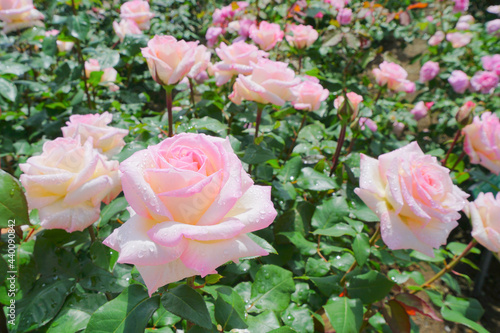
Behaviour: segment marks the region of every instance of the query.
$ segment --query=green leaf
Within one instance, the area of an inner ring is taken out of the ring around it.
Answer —
[[[235,292],[231,287],[224,286],[217,289],[217,298],[215,304],[215,319],[222,327],[224,331],[235,329],[243,329],[248,327],[244,320],[245,316],[245,303],[238,293]]]
[[[292,182],[296,180],[300,174],[300,173],[302,166],[302,159],[300,156],[296,156],[285,162],[284,167],[280,170],[279,174],[282,181],[285,182],[291,181]]]
[[[314,255],[317,251],[317,244],[309,241],[305,239],[305,237],[299,232],[293,231],[295,232],[282,232],[278,234],[284,236],[294,245],[299,249],[300,253],[304,255]]]
[[[2,170],[0,170],[0,216],[2,217],[0,221],[0,228],[6,228],[9,224],[9,220],[15,220],[15,226],[20,226],[25,224],[29,224],[28,208],[25,196],[18,181],[9,174]],[[2,91],[1,86],[0,91]]]
[[[335,181],[325,173],[319,172],[310,167],[302,168],[302,172],[297,181],[297,185],[303,189],[317,191],[322,191],[334,189],[338,187]]]
[[[360,330],[363,319],[363,307],[362,302],[358,299],[350,299],[346,297],[333,297],[329,303],[324,306],[325,311],[329,319],[331,324],[337,333],[356,333]]]
[[[382,311],[384,318],[389,326],[393,332],[404,333],[411,333],[411,325],[409,316],[404,308],[401,304],[394,300],[390,300],[388,303],[388,306],[384,306]]]
[[[307,259],[306,264],[305,272],[307,276],[312,277],[319,277],[324,276],[329,272],[330,268],[330,263],[326,262],[322,259],[317,259],[311,257]]]
[[[369,239],[367,235],[363,233],[360,233],[355,236],[353,243],[353,249],[356,260],[360,266],[363,266],[366,262],[370,254],[370,248]]]
[[[479,324],[467,318],[461,313],[457,311],[455,311],[451,309],[444,305],[441,309],[441,314],[445,320],[462,324],[480,333],[490,333],[486,329]]]
[[[17,90],[16,85],[2,78],[0,78],[0,95],[1,95],[8,100],[12,102],[14,102],[16,98],[17,94]]]
[[[251,332],[267,332],[271,331],[280,327],[280,324],[274,312],[269,310],[267,310],[256,316],[249,315],[247,319],[247,324],[249,325],[248,330]]]
[[[349,209],[345,197],[335,197],[325,201],[319,206],[315,209],[312,219],[312,226],[318,229],[323,229],[335,226],[336,223],[343,221],[343,217],[349,215]]]
[[[268,242],[264,239],[252,233],[249,233],[246,235],[258,245],[265,250],[270,253],[274,254],[278,254],[278,253],[274,247]]]
[[[159,306],[159,296],[150,297],[142,285],[134,284],[125,289],[121,294],[111,301],[105,304],[95,311],[88,323],[86,331],[96,333],[120,332],[127,333],[143,332],[151,316]]]
[[[100,242],[101,241],[95,241],[90,248],[90,256],[93,263],[97,266],[103,269],[107,270],[112,271],[116,262],[118,258],[118,253]]]
[[[307,309],[307,307],[298,307],[295,303],[291,303],[288,307],[283,313],[281,317],[284,323],[289,326],[295,330],[299,332],[306,333],[310,333],[314,332],[314,323],[311,314],[310,310]]]
[[[205,328],[210,329],[212,326],[212,322],[207,307],[203,298],[200,294],[187,285],[183,284],[170,290],[162,296],[161,301],[166,310],[185,319]]]
[[[370,271],[370,272],[360,275],[352,277],[349,284],[348,289],[347,287],[349,296],[354,298],[358,298],[362,300],[364,304],[369,304],[380,300],[387,296],[395,283],[389,280],[385,276],[380,273],[376,271]]]
[[[244,162],[248,164],[260,164],[272,159],[276,159],[276,157],[272,151],[266,148],[261,145],[257,145],[252,143],[246,148],[244,156],[240,159]]]
[[[434,310],[430,305],[420,298],[414,295],[407,293],[403,293],[395,296],[395,300],[402,304],[405,308],[409,308],[422,314],[437,321],[442,321],[437,315]]]
[[[156,327],[172,326],[178,322],[182,320],[180,317],[173,314],[166,310],[161,303],[159,307],[155,312],[152,317],[152,324]]]
[[[310,280],[314,283],[321,293],[328,297],[334,293],[334,292],[339,293],[341,292],[341,288],[339,283],[341,278],[341,276],[337,275],[330,275],[332,276],[318,277],[311,277]]]
[[[258,309],[266,310],[281,311],[285,310],[289,304],[291,295],[295,290],[295,285],[292,276],[292,272],[274,265],[265,265],[260,268],[255,277],[255,281],[252,285],[251,294],[252,299],[250,303]]]
[[[453,310],[459,312],[467,318],[474,321],[479,321],[483,314],[484,314],[484,310],[480,303],[476,299],[472,298],[467,299],[455,297],[451,295],[447,295],[445,300],[444,305],[447,306]]]
[[[83,14],[78,15],[80,16],[73,16],[69,17],[68,22],[68,24],[71,36],[72,36],[82,41],[84,41],[89,31],[90,24],[87,16]]]
[[[341,222],[337,223],[332,227],[325,229],[319,229],[314,231],[313,234],[314,234],[333,237],[339,237],[347,235],[351,236],[355,236],[356,235],[356,231],[349,225],[345,223]]]

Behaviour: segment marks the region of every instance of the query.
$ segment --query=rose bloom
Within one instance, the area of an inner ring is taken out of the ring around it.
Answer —
[[[473,91],[480,92],[484,94],[489,94],[493,92],[498,85],[499,81],[498,76],[493,72],[483,71],[479,71],[473,75],[470,81],[471,88]]]
[[[448,81],[451,85],[454,91],[458,93],[462,94],[466,91],[469,86],[469,78],[465,72],[458,70],[454,70],[448,79]]]
[[[470,33],[452,32],[454,33],[450,33],[446,34],[446,39],[452,44],[453,48],[459,48],[467,45],[471,42],[473,35]]]
[[[70,232],[83,230],[99,219],[101,201],[107,204],[118,195],[121,191],[118,169],[119,161],[108,161],[106,157],[98,153],[92,146],[92,141],[88,140],[82,145],[79,138],[59,138],[44,143],[42,155],[31,157],[24,163],[19,166],[24,173],[20,178],[21,182],[25,188],[29,209],[38,209],[41,225],[44,229],[63,229]]]
[[[348,8],[343,8],[341,9],[340,9],[336,18],[340,25],[346,25],[351,23],[352,17],[352,10]]]
[[[460,23],[474,23],[474,17],[471,15],[464,15],[462,16],[458,19],[459,24]]]
[[[375,76],[377,84],[381,86],[387,85],[390,90],[400,91],[413,92],[415,88],[414,83],[406,79],[408,75],[406,71],[399,65],[385,61],[380,64],[378,68],[373,69],[373,73]]]
[[[423,101],[419,101],[415,106],[410,112],[414,115],[415,120],[417,120],[417,121],[423,118],[427,115],[429,110],[432,106],[435,103],[433,102],[424,103]]]
[[[297,99],[291,102],[295,109],[300,110],[314,111],[320,109],[321,103],[327,99],[329,95],[329,91],[322,86],[317,78],[313,77],[307,77],[306,79],[296,86],[292,88],[297,97]]]
[[[219,27],[209,27],[207,30],[206,35],[205,37],[207,41],[207,45],[210,47],[213,47],[217,42],[219,35],[221,35],[223,33],[223,29]]]
[[[422,67],[420,71],[420,81],[424,83],[429,81],[435,78],[438,74],[440,69],[439,67],[439,63],[431,61],[427,61]]]
[[[70,51],[73,47],[74,46],[74,42],[56,40],[56,44],[59,52],[66,52]],[[45,32],[45,35],[46,37],[51,36],[56,36],[58,35],[60,31],[56,29],[52,29]]]
[[[35,8],[32,0],[0,0],[0,20],[4,22],[3,32],[7,34],[12,31],[19,30],[29,27],[36,26],[44,26],[43,22],[40,21],[44,19],[44,15],[37,10]]]
[[[227,6],[223,7],[220,9],[216,8],[212,16],[213,21],[213,24],[217,24],[221,25],[225,24],[227,20],[231,19],[235,16],[237,12],[244,10],[249,5],[248,2],[242,1],[237,1],[239,2],[234,2]]]
[[[458,30],[464,31],[469,30],[470,30],[470,24],[466,22],[458,22],[455,28]]]
[[[498,75],[500,75],[500,54],[496,54],[492,56],[484,56],[481,58],[482,62],[483,68],[488,71],[494,72]]]
[[[376,123],[372,120],[368,118],[362,117],[359,118],[359,123],[361,130],[365,130],[365,126],[369,128],[372,132],[376,132],[378,128]]]
[[[150,25],[150,19],[154,17],[154,13],[150,13],[150,7],[148,1],[137,0],[133,0],[125,3],[121,6],[120,11],[120,18],[125,19],[133,20],[141,30],[145,30],[149,29]]]
[[[464,151],[469,157],[472,164],[479,164],[496,174],[500,174],[500,122],[497,116],[490,112],[484,112],[480,117],[478,116],[474,117],[473,123],[464,127],[462,132],[465,136],[464,145]]]
[[[257,63],[260,58],[268,57],[268,53],[264,51],[259,50],[257,46],[240,41],[227,46],[223,41],[217,49],[216,47],[216,53],[222,61],[215,63],[212,67],[215,77],[217,86],[220,86],[226,83],[234,76],[239,74],[250,75],[253,70],[251,63]]]
[[[479,193],[475,201],[469,203],[468,207],[464,210],[469,217],[471,221],[473,229],[472,232],[472,236],[482,245],[492,252],[500,253],[500,221],[498,218],[500,215],[500,193],[497,193],[496,197],[491,193]]]
[[[265,21],[261,21],[259,26],[253,25],[250,29],[250,37],[262,50],[267,51],[273,48],[276,44],[278,42],[282,40],[284,36],[284,32],[283,32],[278,24],[273,23],[269,23]]]
[[[298,25],[292,24],[287,27],[287,31],[291,35],[286,35],[286,39],[289,44],[294,47],[298,49],[303,49],[311,46],[318,38],[318,33],[312,26],[308,25]]]
[[[113,23],[113,28],[116,34],[119,38],[122,43],[126,35],[137,35],[142,34],[142,32],[136,22],[130,19],[124,19],[119,22],[119,23],[115,21]]]
[[[359,107],[359,103],[360,105],[364,98],[360,95],[354,92],[350,92],[346,94],[346,95],[353,109],[352,119],[356,118],[358,113]],[[342,106],[345,100],[344,96],[340,94],[334,101],[334,106],[337,110],[341,109]]]
[[[114,231],[103,243],[119,252],[118,262],[136,265],[149,290],[150,295],[161,286],[195,275],[215,274],[217,267],[229,261],[238,262],[239,258],[268,255],[268,253],[248,237],[247,233],[268,227],[277,215],[271,200],[271,187],[256,185],[242,167],[228,140],[200,134],[184,133],[167,139],[156,145],[135,153],[121,164],[123,191],[133,213],[128,221]]]
[[[469,0],[454,0],[454,6],[453,10],[456,12],[466,12],[469,6]]]
[[[109,87],[110,91],[118,91],[119,87],[116,85],[114,83],[117,77],[117,71],[113,68],[109,68],[101,69],[99,62],[95,59],[90,59],[85,62],[85,73],[87,78],[90,78],[91,73],[97,71],[103,71],[100,81],[102,85]]]
[[[435,46],[439,44],[444,40],[445,36],[444,32],[442,31],[438,31],[429,39],[428,44],[432,46]]]
[[[397,150],[381,155],[376,160],[361,153],[360,172],[360,187],[354,191],[380,219],[381,235],[384,242],[391,250],[406,249],[414,249],[434,258],[433,249],[445,244],[449,233],[458,225],[457,221],[460,217],[459,211],[465,207],[468,195],[454,185],[449,175],[449,169],[442,167],[435,157],[424,154],[415,141]]]
[[[487,12],[495,14],[499,14],[500,16],[500,5],[494,5],[496,6],[491,6],[487,7]]]
[[[210,64],[211,52],[207,50],[206,46],[202,45],[198,45],[195,50],[194,59],[194,64],[193,66],[187,75],[187,77],[194,79],[196,77],[201,73],[206,71]]]
[[[257,63],[250,63],[253,67],[252,75],[246,76],[239,74],[233,87],[233,91],[229,97],[235,104],[241,104],[243,99],[263,104],[269,103],[281,106],[287,101],[294,101],[297,97],[292,88],[300,83],[300,79],[295,77],[294,71],[288,67],[288,63],[274,61],[266,59],[260,58]]]
[[[498,34],[498,33],[500,30],[500,19],[496,19],[486,23],[486,31],[490,34]]]
[[[186,42],[183,40],[178,41],[172,36],[160,36],[156,35],[148,43],[147,47],[141,49],[142,55],[146,58],[150,72],[154,80],[163,86],[168,85],[174,85],[181,81],[191,70],[195,63],[195,54],[198,46],[198,42]]]
[[[249,37],[250,33],[250,30],[251,26],[255,24],[255,20],[250,19],[246,18],[244,18],[237,21],[230,22],[228,25],[228,30],[232,32],[236,33],[241,37],[239,37],[232,43],[244,40]]]
[[[399,137],[401,135],[402,135],[405,128],[405,124],[398,121],[394,121],[392,125],[393,125],[393,131],[395,135]]]
[[[93,147],[101,153],[109,158],[119,153],[125,144],[123,138],[128,134],[128,130],[112,127],[107,125],[112,122],[112,114],[105,112],[101,114],[72,115],[66,123],[67,126],[61,128],[64,137],[73,138],[80,137],[81,142],[86,142],[88,138],[92,138]]]

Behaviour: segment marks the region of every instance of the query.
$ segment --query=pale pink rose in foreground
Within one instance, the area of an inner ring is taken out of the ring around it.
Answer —
[[[188,77],[193,79],[199,75],[201,73],[206,71],[210,64],[211,52],[207,50],[206,46],[202,45],[198,45],[196,48],[194,56],[194,64],[193,66],[187,75]]]
[[[118,262],[136,265],[148,289],[150,295],[161,286],[195,275],[216,274],[216,268],[229,261],[238,262],[240,258],[268,255],[266,251],[251,240],[247,233],[268,227],[277,215],[271,200],[271,187],[256,185],[243,169],[240,161],[231,147],[229,140],[200,134],[184,133],[167,139],[156,145],[135,153],[120,165],[124,193],[133,213],[128,221],[114,231],[103,243],[119,252]]]
[[[150,25],[150,19],[154,17],[154,14],[150,12],[150,7],[148,1],[137,0],[133,0],[125,3],[121,6],[120,11],[120,17],[125,20],[133,20],[141,30],[145,30],[149,29]]]
[[[364,98],[360,95],[354,92],[350,92],[346,94],[346,95],[353,109],[353,113],[351,119],[355,119],[357,116],[359,109],[359,103],[360,105]],[[341,109],[344,103],[345,99],[343,95],[339,95],[334,101],[334,106],[337,110]]]
[[[452,32],[454,33],[450,33],[446,34],[446,39],[452,44],[453,48],[459,48],[468,45],[471,41],[473,36],[472,33],[471,33]]]
[[[500,193],[497,193],[496,197],[491,193],[479,193],[475,201],[469,203],[468,207],[464,210],[469,217],[471,221],[473,229],[472,232],[472,236],[482,245],[492,252],[500,253],[500,221],[498,217],[500,216]]]
[[[415,120],[417,120],[417,121],[423,118],[427,115],[429,110],[432,106],[435,103],[431,102],[425,103],[423,101],[419,101],[415,106],[410,112],[414,115]]]
[[[434,46],[438,45],[444,40],[445,36],[445,35],[443,31],[438,31],[429,39],[428,43],[429,45]]]
[[[262,50],[267,51],[273,48],[276,44],[278,42],[282,40],[284,36],[284,32],[283,32],[278,24],[273,23],[269,23],[265,21],[261,21],[259,26],[253,25],[250,29],[250,37]]]
[[[156,35],[148,43],[147,47],[141,49],[142,55],[146,58],[149,69],[152,76],[155,81],[163,86],[168,85],[175,85],[185,77],[191,70],[195,63],[195,54],[198,46],[198,42],[187,42],[183,40],[178,41],[172,36],[160,36]]]
[[[321,103],[327,99],[329,95],[329,91],[322,86],[317,78],[312,77],[308,77],[298,85],[292,88],[297,97],[297,99],[291,102],[295,109],[300,110],[314,111],[320,109]]]
[[[473,91],[480,92],[484,94],[489,94],[493,92],[498,85],[499,79],[497,75],[493,72],[484,71],[480,71],[475,73],[473,77],[471,78],[470,83],[471,88]]]
[[[44,19],[44,15],[37,10],[35,8],[32,0],[0,0],[0,20],[4,22],[3,31],[6,34],[12,31],[19,30],[29,27],[36,26],[44,26],[43,22],[40,21]]]
[[[119,22],[119,23],[115,21],[113,23],[113,28],[116,34],[119,38],[122,43],[126,35],[137,35],[142,34],[142,30],[139,27],[136,22],[130,19],[124,19]]]
[[[79,139],[67,138],[58,138],[44,144],[42,154],[28,159],[26,163],[20,164],[20,168],[24,173],[19,177],[26,191],[29,210],[37,209],[42,227],[46,229],[63,229],[68,232],[81,231],[88,227],[99,219],[101,202],[108,203],[121,192],[121,188],[118,170],[119,161],[108,161],[106,157],[98,153],[92,146],[91,140],[87,141],[82,145]]]
[[[431,61],[427,61],[422,67],[420,71],[420,81],[424,83],[429,81],[435,78],[439,73],[440,68],[439,67],[439,63]]]
[[[469,87],[469,78],[465,72],[458,70],[454,70],[448,79],[448,81],[451,85],[454,91],[458,93],[463,94]]]
[[[479,116],[474,117],[473,123],[464,127],[462,132],[465,136],[464,145],[464,150],[470,158],[470,162],[474,164],[479,164],[496,174],[500,174],[500,122],[497,116],[490,112],[486,112]]]
[[[471,101],[467,101],[462,107],[460,107],[455,117],[458,123],[463,125],[467,125],[472,119],[472,112],[475,108],[477,104]]]
[[[500,19],[496,19],[486,23],[486,31],[490,34],[498,34],[500,30]]]
[[[217,49],[216,47],[216,53],[222,61],[215,63],[212,67],[215,77],[217,86],[220,86],[226,83],[234,76],[239,74],[250,75],[253,70],[251,63],[257,63],[260,58],[268,57],[268,53],[260,50],[254,45],[248,44],[242,41],[240,41],[227,46],[223,41]]]
[[[254,101],[258,103],[265,104],[269,103],[281,106],[287,101],[294,101],[297,97],[292,88],[300,83],[300,79],[295,77],[294,71],[288,67],[288,63],[272,61],[267,59],[260,58],[257,63],[250,63],[253,67],[252,75],[246,76],[239,74],[233,87],[233,91],[229,97],[235,104],[241,104],[243,100]]]
[[[433,249],[445,244],[450,232],[458,225],[457,221],[460,217],[459,211],[466,207],[468,195],[454,185],[449,175],[449,169],[442,167],[435,157],[424,154],[415,141],[397,150],[381,155],[376,160],[361,153],[360,174],[360,186],[354,191],[380,219],[381,235],[385,244],[392,250],[405,249],[413,249],[429,256],[434,257]]]
[[[409,93],[414,92],[415,87],[414,83],[406,79],[408,75],[406,71],[399,65],[389,62],[385,61],[380,64],[378,68],[373,69],[373,73],[375,76],[377,84],[381,86],[387,85],[388,89],[398,91],[405,91]]]
[[[348,8],[343,8],[341,9],[340,9],[336,18],[340,25],[346,25],[351,23],[352,17],[352,10]]]
[[[207,30],[205,38],[206,38],[208,47],[212,47],[217,43],[218,39],[219,36],[223,33],[223,29],[219,27],[209,27]]]
[[[235,40],[235,42],[239,41],[244,40],[249,37],[250,33],[250,28],[255,24],[255,20],[250,19],[246,18],[244,18],[237,21],[230,22],[228,25],[228,30],[232,32],[237,33],[240,37]]]
[[[498,14],[500,15],[500,5],[494,5],[496,6],[491,6],[487,7],[487,10],[489,13]]]
[[[94,148],[104,155],[110,158],[120,152],[125,144],[123,138],[128,134],[128,130],[112,127],[107,125],[112,122],[112,114],[105,112],[101,114],[72,115],[66,123],[67,126],[61,128],[64,137],[71,138],[75,138],[80,137],[81,142],[86,142],[88,138],[92,138],[92,143]]]
[[[492,56],[483,56],[481,59],[483,67],[485,70],[493,72],[500,76],[500,54],[496,54]]]
[[[378,128],[376,123],[372,120],[368,118],[362,117],[359,118],[359,123],[361,130],[365,130],[365,126],[369,128],[372,132],[376,132]]]
[[[287,27],[287,31],[288,35],[285,37],[288,43],[298,49],[303,49],[311,46],[318,38],[318,33],[312,26],[308,25],[298,25],[292,24]]]
[[[456,12],[466,12],[469,6],[469,0],[454,0],[454,6],[453,10]]]

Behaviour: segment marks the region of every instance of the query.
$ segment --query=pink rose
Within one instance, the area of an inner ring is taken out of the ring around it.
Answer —
[[[67,126],[61,128],[64,137],[71,138],[80,138],[82,142],[86,142],[88,138],[92,138],[93,147],[109,158],[119,153],[125,144],[123,138],[128,134],[128,130],[112,127],[107,125],[112,122],[112,114],[105,112],[100,114],[72,115],[66,123]]]
[[[103,86],[108,86],[111,91],[115,91],[120,90],[118,86],[113,83],[116,81],[117,76],[117,72],[114,68],[109,68],[101,69],[99,62],[95,59],[90,59],[85,62],[85,73],[87,78],[90,78],[91,73],[97,71],[104,71],[101,77],[100,82]]]
[[[234,41],[236,42],[242,40],[244,40],[249,37],[250,33],[250,29],[255,23],[255,21],[247,18],[243,18],[238,21],[234,21],[228,24],[228,30],[229,30],[236,33],[241,37]]]
[[[0,20],[4,22],[3,31],[6,34],[12,31],[23,29],[27,27],[38,26],[44,26],[43,22],[40,21],[44,19],[44,15],[37,10],[35,8],[32,0],[0,0]]]
[[[464,31],[469,30],[470,30],[470,24],[466,22],[458,22],[455,28],[458,30]]]
[[[445,36],[445,35],[443,31],[438,31],[429,39],[428,43],[429,45],[434,46],[438,45],[444,40]]]
[[[352,10],[348,8],[343,8],[341,9],[340,9],[336,18],[340,25],[346,25],[351,23],[352,15]]]
[[[458,225],[457,221],[460,217],[459,211],[465,207],[468,195],[454,185],[449,175],[449,170],[441,166],[435,157],[424,154],[415,141],[397,150],[381,155],[376,160],[361,153],[360,174],[360,187],[354,191],[380,219],[381,235],[384,242],[391,249],[414,249],[434,258],[433,249],[445,244],[449,233]]]
[[[467,75],[462,71],[458,70],[454,70],[448,79],[448,81],[451,85],[454,91],[458,93],[462,94],[466,91],[469,86],[469,79]]]
[[[253,25],[250,29],[250,37],[262,50],[267,51],[273,48],[276,44],[278,42],[282,40],[284,36],[284,32],[283,32],[278,24],[273,23],[269,23],[265,21],[261,21],[259,26]]]
[[[475,201],[469,203],[468,207],[464,210],[470,218],[473,228],[472,235],[478,242],[489,250],[498,253],[500,252],[500,222],[498,218],[500,215],[500,193],[497,192],[496,199],[492,193],[479,193]]]
[[[56,40],[56,44],[59,52],[66,52],[70,51],[73,47],[74,46],[74,42]],[[46,37],[51,36],[56,36],[58,35],[60,31],[56,29],[52,29],[45,32],[45,35]]]
[[[339,10],[345,7],[345,5],[349,3],[349,1],[341,0],[325,0],[325,3],[329,3],[332,6],[338,10]]]
[[[249,5],[247,2],[241,1],[237,1],[239,2],[234,2],[227,6],[223,7],[220,9],[215,9],[215,10],[212,16],[213,24],[220,25],[224,25],[227,21],[231,19],[235,16],[237,12],[244,10]]]
[[[395,135],[399,137],[400,136],[402,135],[405,128],[405,124],[400,122],[396,120],[397,121],[394,121],[392,125],[393,125],[393,131]]]
[[[121,164],[123,191],[133,213],[128,221],[112,233],[103,243],[119,252],[118,262],[136,265],[149,290],[150,295],[161,286],[195,275],[215,274],[217,267],[229,261],[237,262],[242,257],[262,256],[269,254],[249,238],[246,234],[269,226],[277,215],[271,199],[271,187],[255,185],[243,168],[228,140],[199,134],[185,133],[167,139],[156,145],[135,153]]]
[[[270,103],[281,106],[287,101],[294,101],[297,97],[292,88],[300,83],[300,79],[296,78],[293,70],[289,68],[287,63],[273,61],[266,59],[260,58],[256,64],[252,62],[253,70],[252,74],[248,76],[239,74],[233,87],[233,91],[229,97],[235,104],[241,104],[243,99],[259,103],[266,104]]]
[[[83,230],[99,219],[101,200],[107,204],[118,195],[121,191],[118,169],[119,161],[108,161],[106,157],[94,150],[91,141],[87,141],[82,145],[79,138],[59,138],[44,143],[42,155],[30,157],[26,163],[20,164],[20,169],[25,173],[19,178],[25,188],[29,209],[38,209],[41,225],[44,229],[63,229],[70,232]]]
[[[288,43],[298,49],[303,49],[311,46],[318,38],[318,33],[312,26],[308,25],[298,25],[292,24],[287,27],[287,31],[291,35],[286,35],[286,39]]]
[[[448,41],[452,44],[453,48],[459,48],[467,45],[471,42],[473,35],[470,33],[452,32],[454,33],[448,33],[446,36],[447,41]]]
[[[453,10],[456,12],[463,12],[467,11],[467,10],[469,6],[469,0],[454,0],[454,6]]]
[[[209,27],[207,30],[205,38],[206,38],[208,47],[213,47],[217,42],[219,36],[223,33],[223,29],[219,27]]]
[[[198,42],[186,42],[183,40],[177,41],[173,36],[160,36],[156,35],[148,43],[147,47],[141,49],[142,55],[146,58],[150,72],[154,80],[163,86],[168,85],[175,85],[185,77],[191,70],[195,63],[195,55],[197,48]]]
[[[496,54],[492,56],[484,56],[481,58],[482,62],[483,68],[488,71],[494,72],[498,75],[500,75],[500,54]]]
[[[474,23],[474,17],[471,15],[464,15],[462,16],[458,19],[459,24],[460,23]]]
[[[323,12],[319,11],[314,17],[315,18],[322,19],[324,15]]]
[[[376,123],[372,120],[368,118],[362,117],[359,118],[359,123],[361,130],[365,130],[365,124],[372,132],[376,132],[378,128]]]
[[[125,20],[133,20],[141,30],[145,30],[149,29],[150,25],[150,19],[154,17],[154,13],[150,13],[150,7],[148,1],[137,0],[133,0],[125,3],[121,6],[120,11],[120,17]]]
[[[420,81],[424,83],[429,81],[435,78],[438,74],[440,69],[439,67],[439,63],[431,61],[427,61],[422,67],[420,71]]]
[[[480,92],[484,94],[488,94],[493,92],[498,85],[499,81],[498,76],[494,72],[482,71],[477,71],[470,81],[471,88],[473,91]]]
[[[226,83],[234,76],[239,74],[250,75],[253,70],[251,63],[257,63],[260,58],[268,57],[268,53],[260,50],[255,45],[251,45],[241,41],[232,44],[228,47],[223,41],[217,49],[216,47],[216,53],[222,61],[215,63],[212,67],[215,77],[217,86],[220,86]]]
[[[500,5],[494,5],[496,6],[491,6],[487,7],[487,12],[495,14],[499,14],[500,16]]]
[[[486,23],[486,31],[490,34],[498,34],[498,33],[500,30],[500,19],[496,19]]]
[[[119,22],[119,23],[115,21],[113,23],[113,28],[116,34],[119,38],[122,43],[126,35],[134,35],[142,34],[142,32],[136,22],[130,19],[124,19]]]
[[[85,74],[87,78],[90,78],[90,74],[93,72],[98,71],[100,71],[100,65],[97,59],[90,59],[86,61],[84,65],[85,69]]]
[[[414,116],[417,121],[423,118],[427,115],[429,110],[432,106],[434,104],[433,102],[425,103],[423,101],[419,101],[415,106],[411,111],[411,112]]]
[[[470,158],[471,163],[476,164],[480,164],[492,172],[498,175],[500,172],[500,121],[496,115],[489,112],[484,112],[479,119],[479,116],[474,117],[473,123],[464,127],[462,132],[465,136],[464,145],[464,150]]]
[[[193,66],[187,75],[188,77],[193,79],[199,75],[201,73],[206,71],[210,64],[211,52],[207,50],[207,48],[203,45],[198,45],[195,50],[194,59],[194,64]]]
[[[388,89],[398,91],[405,91],[410,93],[414,91],[415,87],[414,83],[406,79],[408,75],[406,71],[399,65],[385,61],[380,64],[378,68],[373,69],[373,74],[375,75],[376,81],[378,85],[383,86],[387,84]]]
[[[346,95],[353,109],[352,119],[356,118],[358,113],[359,108],[359,104],[363,101],[363,97],[360,95],[354,92],[350,92],[346,94]],[[341,109],[345,99],[343,95],[339,95],[334,101],[334,106],[337,110]]]
[[[329,95],[329,91],[322,86],[317,78],[309,77],[296,86],[292,88],[297,97],[297,99],[291,102],[295,109],[300,110],[314,111],[320,109],[321,103],[327,99]]]

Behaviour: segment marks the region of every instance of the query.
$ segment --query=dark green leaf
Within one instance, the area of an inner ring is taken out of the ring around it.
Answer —
[[[292,277],[292,273],[289,271],[274,265],[263,265],[256,274],[254,283],[252,284],[251,297],[252,297],[251,304],[258,309],[267,310],[282,311],[286,309],[290,302],[290,296],[295,290],[295,285]]]
[[[13,220],[16,227],[19,226],[30,223],[29,222],[28,208],[25,196],[17,179],[0,169],[0,217],[1,215],[0,227],[5,228],[9,226],[9,220]]]
[[[243,300],[231,287],[224,286],[217,289],[217,298],[215,304],[215,318],[222,327],[224,331],[235,329],[243,329],[248,327],[244,320],[245,316],[245,304]]]
[[[325,173],[319,172],[310,167],[302,168],[302,172],[297,181],[297,185],[303,189],[311,190],[316,191],[322,191],[334,189],[338,187],[335,181]]]
[[[162,296],[161,301],[166,310],[198,325],[208,329],[212,327],[212,322],[207,307],[203,298],[200,294],[187,285],[183,284],[170,290]]]
[[[356,333],[360,330],[363,319],[363,307],[362,302],[358,299],[350,299],[346,297],[334,297],[328,304],[324,306],[325,311],[329,319],[331,324],[337,333]]]
[[[311,316],[311,312],[305,307],[298,307],[295,303],[291,303],[288,307],[283,313],[281,317],[284,323],[292,328],[298,332],[306,333],[310,333],[314,332],[314,324],[313,320]]]
[[[348,288],[347,287],[349,296],[354,298],[358,298],[362,300],[364,304],[369,304],[380,300],[387,296],[395,283],[389,280],[385,276],[380,273],[376,271],[371,271],[361,275],[354,276],[350,281]]]
[[[338,222],[343,221],[343,217],[349,215],[349,209],[345,198],[341,197],[335,197],[323,202],[321,205],[317,207],[312,218],[312,226],[318,229],[323,229],[327,228],[332,227]]]
[[[370,254],[370,248],[369,239],[367,235],[363,233],[360,233],[355,236],[353,243],[353,249],[356,260],[360,266],[363,266],[366,262]]]

